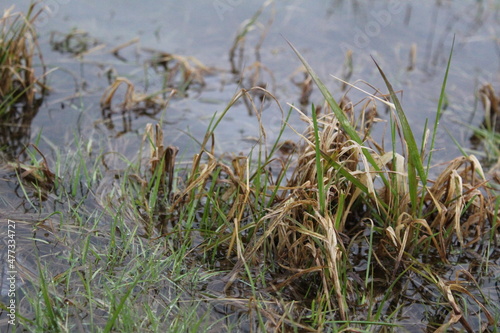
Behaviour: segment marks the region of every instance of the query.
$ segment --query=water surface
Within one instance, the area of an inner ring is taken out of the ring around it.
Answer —
[[[403,105],[418,137],[422,132],[426,118],[433,119],[452,42],[455,37],[455,47],[447,90],[448,106],[441,122],[436,148],[443,149],[442,160],[454,158],[458,153],[444,129],[449,129],[461,144],[467,145],[471,132],[464,124],[479,125],[482,120],[475,96],[478,87],[487,82],[499,82],[498,41],[498,3],[490,1],[424,1],[417,4],[407,1],[340,1],[276,1],[264,9],[255,26],[246,36],[243,60],[237,69],[248,77],[252,70],[248,69],[259,59],[264,69],[260,79],[287,110],[287,103],[299,104],[300,88],[293,84],[291,79],[300,80],[301,74],[292,75],[300,67],[300,63],[287,44],[285,37],[301,52],[340,101],[342,84],[328,74],[344,77],[346,52],[352,51],[352,74],[348,78],[350,82],[362,80],[387,93],[371,58],[376,59],[386,73],[396,90],[401,90]],[[149,80],[148,93],[158,90],[161,79],[144,65],[150,55],[142,49],[151,49],[197,58],[205,65],[215,69],[212,75],[205,78],[206,85],[197,92],[190,92],[188,97],[175,99],[162,114],[169,142],[191,152],[198,147],[189,144],[188,132],[196,138],[202,137],[212,115],[223,110],[233,95],[242,86],[237,83],[240,74],[230,74],[229,52],[239,28],[263,5],[263,1],[196,1],[182,2],[84,1],[44,1],[50,11],[43,13],[37,26],[40,33],[40,42],[47,66],[60,68],[48,77],[54,91],[46,100],[32,126],[32,136],[40,133],[52,140],[63,142],[74,136],[74,131],[104,131],[106,135],[117,136],[122,130],[118,115],[115,128],[105,131],[99,123],[99,100],[108,83],[105,77],[109,72],[130,78],[139,91],[144,91],[145,81]],[[253,143],[247,138],[258,136],[256,121],[241,103],[232,108],[217,132],[221,152],[247,151]],[[76,59],[70,55],[52,51],[49,41],[50,33],[67,34],[73,27],[86,32],[103,48]],[[268,103],[265,108],[266,124],[270,125],[270,138],[280,124],[281,116],[275,103]],[[144,124],[153,120],[135,116],[131,123],[130,132],[142,133]],[[121,59],[109,54],[109,50],[136,37],[140,41],[120,51]],[[315,88],[309,103],[322,104],[322,98]],[[298,114],[293,114],[290,124],[302,129]],[[414,67],[409,70],[411,48],[415,51]],[[356,101],[365,96],[350,92],[351,100]],[[76,92],[81,98],[59,101]],[[375,133],[383,133],[384,123],[375,126]],[[26,8],[28,1],[18,1],[18,8]],[[380,112],[380,118],[387,121],[388,115]],[[262,41],[256,58],[256,47]]]

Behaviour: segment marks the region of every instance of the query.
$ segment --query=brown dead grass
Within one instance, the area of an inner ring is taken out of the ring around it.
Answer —
[[[146,51],[152,53],[152,58],[146,63],[152,68],[156,69],[161,68],[162,70],[159,74],[165,77],[164,88],[174,88],[178,90],[185,91],[192,85],[204,86],[205,82],[204,77],[214,70],[206,66],[194,56],[187,56],[149,49],[143,49]]]
[[[483,105],[485,111],[483,125],[484,128],[491,131],[500,132],[500,99],[495,92],[491,84],[485,84],[480,88],[479,93],[479,98]]]
[[[228,276],[228,288],[245,266],[257,265],[263,261],[277,265],[283,270],[289,272],[291,278],[278,285],[282,288],[314,272],[319,272],[319,283],[316,287],[318,300],[326,299],[330,309],[337,312],[342,320],[349,318],[350,307],[346,298],[345,273],[350,269],[348,263],[350,240],[354,240],[360,232],[360,226],[374,223],[376,228],[374,257],[377,264],[392,277],[413,265],[415,259],[424,253],[436,253],[443,263],[447,263],[453,248],[469,248],[485,238],[485,233],[492,228],[493,213],[490,200],[495,196],[489,189],[480,164],[474,156],[457,158],[449,163],[446,169],[428,184],[425,196],[420,198],[424,203],[424,210],[413,216],[409,199],[405,157],[399,154],[371,150],[382,171],[376,173],[365,159],[360,146],[348,137],[333,114],[325,107],[326,113],[318,114],[320,148],[322,153],[323,177],[327,211],[321,215],[319,202],[314,130],[311,119],[303,113],[303,118],[309,125],[292,177],[281,189],[282,194],[265,216],[253,224],[262,232],[255,233],[253,237],[244,241],[240,234],[242,217],[251,212],[256,190],[249,181],[248,159],[241,157],[235,158],[229,166],[217,160],[212,152],[205,151],[207,163],[200,163],[200,155],[195,156],[191,173],[185,188],[173,203],[173,210],[192,200],[193,195],[198,198],[211,195],[204,191],[217,168],[229,176],[224,181],[227,190],[221,198],[233,202],[227,217],[233,224],[232,234],[219,236],[227,241],[228,258],[234,250],[237,254],[238,261]],[[329,162],[332,158],[368,189],[368,196],[345,177]],[[380,172],[384,172],[393,188],[376,186],[376,177]],[[366,127],[362,125],[363,134],[367,136]],[[448,299],[453,300],[444,287]]]
[[[117,77],[113,83],[107,88],[102,97],[100,102],[101,108],[105,111],[109,110],[112,112],[122,112],[131,111],[144,113],[152,110],[155,114],[167,106],[170,99],[175,93],[175,91],[171,92],[169,97],[165,99],[158,95],[148,95],[137,92],[133,83],[125,77]],[[115,105],[113,105],[113,100],[115,99],[118,89],[124,84],[126,88],[122,102]]]
[[[164,70],[156,72],[154,79],[159,82],[155,83],[155,87],[161,84],[162,88],[157,92],[150,94],[138,92],[133,82],[124,77],[117,77],[104,92],[100,102],[103,112],[110,111],[115,113],[132,111],[136,113],[145,114],[155,114],[166,108],[170,99],[176,95],[184,95],[191,85],[196,84],[201,86],[205,86],[204,76],[213,71],[202,64],[199,60],[194,57],[187,57],[169,53],[151,50],[145,50],[153,53],[153,57],[147,63],[148,68],[161,68]],[[117,103],[112,103],[118,98],[121,86],[125,86],[125,90],[122,101]]]

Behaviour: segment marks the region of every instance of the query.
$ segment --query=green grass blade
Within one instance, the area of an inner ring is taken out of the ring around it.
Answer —
[[[328,155],[322,151],[320,152],[324,159],[332,166],[343,176],[352,183],[363,192],[368,195],[370,195],[368,188],[362,183],[346,169],[340,164],[333,159]]]
[[[363,146],[363,141],[357,132],[355,128],[351,125],[349,120],[342,109],[339,106],[331,94],[315,72],[300,53],[289,41],[285,39],[294,52],[300,60],[315,83],[332,110],[339,121],[342,128],[348,135],[353,140],[358,144]],[[362,151],[370,165],[377,171],[381,171],[381,170],[377,163],[367,148],[363,147]],[[379,175],[386,186],[390,184],[383,173],[379,173]],[[351,181],[354,177],[344,169],[342,174]],[[366,194],[367,189],[363,184],[361,188]],[[361,183],[358,180],[356,186]],[[333,165],[340,165],[337,163],[333,163]],[[345,175],[345,172],[350,175]]]
[[[107,333],[107,332],[111,332],[112,329],[118,317],[125,305],[126,301],[129,297],[136,286],[139,282],[142,277],[147,271],[145,269],[143,273],[138,275],[128,289],[121,299],[120,302],[117,307],[114,311],[111,317],[106,324],[106,325],[103,331]]]
[[[445,131],[446,131],[450,138],[454,143],[459,150],[463,156],[468,157],[469,155],[466,151],[460,144],[449,130],[445,127],[444,126]]]
[[[60,330],[58,324],[58,315],[54,309],[55,307],[53,303],[49,294],[49,287],[46,280],[48,280],[44,274],[42,267],[42,263],[40,262],[40,258],[41,257],[37,256],[37,260],[38,270],[40,278],[40,289],[45,305],[46,314],[48,322],[49,327],[55,332],[59,332]]]
[[[288,43],[297,56],[303,64],[311,77],[317,86],[339,121],[342,128],[353,140],[359,144],[362,144],[362,140],[353,126],[351,125],[349,120],[345,114],[326,87],[311,67],[295,47],[287,40]]]
[[[314,131],[315,143],[315,149],[316,169],[318,188],[318,197],[320,208],[320,212],[324,217],[325,211],[325,196],[324,189],[323,172],[323,168],[321,158],[321,153],[320,144],[319,133],[316,110],[313,104],[312,106],[312,118]]]
[[[432,157],[435,141],[437,130],[442,113],[443,104],[446,100],[446,96],[445,92],[452,56],[454,47],[455,39],[454,35],[451,48],[443,81],[437,108],[436,115],[433,132],[431,143],[429,150],[426,173],[428,174]]]
[[[417,174],[420,178],[420,180],[424,187],[427,182],[427,175],[424,169],[419,150],[412,131],[403,109],[392,86],[377,62],[372,58],[380,73],[390,93],[392,102],[394,104],[397,116],[400,123],[407,149],[408,157],[408,171],[409,189],[412,206],[412,212],[415,213],[418,206],[418,183]]]

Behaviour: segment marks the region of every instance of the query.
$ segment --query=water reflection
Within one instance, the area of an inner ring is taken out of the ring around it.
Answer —
[[[453,63],[459,66],[451,69],[450,115],[443,118],[443,126],[456,128],[455,120],[471,113],[470,99],[474,99],[475,81],[486,79],[494,82],[495,64],[486,59],[498,58],[498,47],[492,48],[498,9],[489,2],[469,2],[457,3],[437,1],[416,4],[406,1],[386,1],[368,2],[335,0],[305,4],[301,1],[264,3],[259,1],[241,3],[219,12],[210,4],[180,6],[177,12],[185,14],[173,16],[169,7],[150,5],[132,8],[145,30],[155,29],[155,33],[138,35],[136,27],[127,20],[131,13],[106,3],[100,12],[91,12],[92,23],[75,19],[78,30],[64,30],[64,17],[71,17],[71,4],[61,6],[44,28],[52,32],[52,39],[58,50],[65,49],[86,50],[77,52],[87,68],[85,77],[96,71],[91,66],[105,67],[112,85],[116,77],[126,77],[134,84],[136,91],[151,94],[167,89],[176,89],[178,93],[169,107],[175,109],[189,104],[190,114],[167,120],[173,130],[192,128],[192,118],[201,119],[223,109],[238,89],[248,90],[256,86],[264,87],[284,105],[288,102],[302,104],[302,110],[308,110],[311,103],[322,104],[320,94],[299,74],[289,78],[298,69],[298,61],[290,55],[283,36],[296,45],[339,99],[346,85],[329,78],[328,74],[332,73],[350,82],[363,79],[383,90],[384,85],[376,73],[370,55],[374,56],[389,75],[397,90],[404,90],[404,107],[417,132],[423,129],[425,117],[432,118],[453,35],[458,36]],[[244,124],[253,121],[238,116],[222,121],[217,134],[222,141],[231,140],[248,129]],[[145,126],[140,118],[104,111],[102,118],[112,132],[119,124],[111,124],[116,117],[120,117],[121,133]],[[193,56],[206,68],[218,68],[211,74],[217,76],[207,83],[205,75],[196,75],[195,62],[186,67],[186,59]],[[269,108],[269,103],[259,106],[263,94],[253,94],[252,99],[258,109]],[[140,13],[148,14],[154,6],[154,15],[151,20],[140,20]],[[104,90],[102,83],[89,81],[94,92]],[[245,150],[245,142],[240,141],[226,149]],[[289,122],[300,130],[301,124],[297,117],[292,117]],[[381,136],[384,131],[383,126],[375,126],[374,131]],[[451,145],[444,135],[440,135],[441,145]],[[209,21],[198,19],[200,13],[213,17]],[[246,99],[243,106],[248,115],[251,101]],[[89,2],[88,7],[78,4],[79,11],[92,10]],[[145,112],[156,116],[162,112],[154,109]],[[186,94],[196,83],[196,94]],[[196,137],[203,135],[203,126],[198,126],[202,131],[192,134]],[[160,22],[155,19],[161,16],[166,18]],[[349,96],[354,101],[362,96]],[[451,158],[454,149],[448,149]],[[43,117],[37,119],[42,126]],[[474,119],[476,125],[482,120]]]
[[[43,97],[35,98],[32,104],[25,102],[16,103],[7,109],[0,117],[0,146],[3,150],[5,160],[11,160],[20,156],[19,155],[30,142],[31,140],[31,127],[33,120],[36,116],[43,102]]]

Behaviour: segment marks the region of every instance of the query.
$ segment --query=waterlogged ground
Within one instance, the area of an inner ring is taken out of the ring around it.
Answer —
[[[395,89],[402,91],[402,100],[409,119],[418,136],[423,129],[426,117],[433,120],[446,64],[454,36],[456,40],[447,93],[448,106],[442,120],[438,137],[443,159],[455,157],[458,153],[445,131],[449,129],[460,143],[467,145],[471,132],[465,125],[480,125],[482,109],[476,100],[476,92],[483,83],[490,82],[494,85],[499,81],[498,44],[498,3],[490,1],[476,2],[423,1],[418,4],[402,1],[314,1],[278,1],[266,8],[246,37],[243,51],[237,50],[235,69],[243,74],[232,75],[229,53],[239,29],[262,5],[262,1],[193,1],[168,5],[158,2],[84,2],[51,0],[47,2],[49,10],[42,14],[37,26],[45,62],[49,68],[59,68],[48,76],[51,92],[31,125],[31,135],[40,134],[56,142],[65,141],[83,132],[122,137],[112,143],[123,148],[141,135],[145,123],[162,118],[168,142],[181,147],[181,152],[192,152],[196,146],[187,134],[200,138],[215,111],[221,112],[241,86],[236,83],[240,76],[244,77],[243,87],[264,83],[287,110],[287,103],[299,104],[302,89],[295,84],[303,81],[300,65],[284,38],[296,45],[338,99],[343,95],[342,84],[329,75],[347,78],[349,82],[363,80],[387,93],[371,58],[375,59],[387,73]],[[213,70],[212,74],[204,76],[204,87],[193,87],[186,98],[175,98],[166,110],[152,117],[132,115],[126,125],[118,115],[112,115],[112,126],[102,119],[99,102],[105,88],[109,85],[108,77],[121,76],[129,78],[139,92],[154,93],[162,88],[160,74],[144,65],[152,56],[150,49],[194,58]],[[241,103],[231,109],[217,133],[220,151],[245,151],[255,143],[248,139],[259,135],[255,117],[249,116],[245,104]],[[271,140],[282,116],[274,102],[265,104],[265,114]],[[70,50],[60,46],[54,52],[54,43],[61,43],[73,28],[89,35],[69,40]],[[120,50],[116,57],[109,53],[115,48],[136,38],[140,41]],[[315,88],[308,102],[321,105],[322,99]],[[345,63],[349,49],[352,53],[352,75]],[[366,96],[351,92],[350,99],[355,102]],[[291,124],[300,127],[297,113],[291,117]],[[28,1],[16,1],[20,9],[26,8]],[[71,52],[83,51],[83,55],[75,59]],[[388,120],[381,106],[379,118]],[[374,129],[382,133],[385,127],[381,124]],[[373,92],[368,86],[360,84],[363,89]]]
[[[477,91],[485,82],[500,87],[499,36],[499,5],[497,1],[330,1],[277,1],[265,4],[261,1],[180,1],[168,4],[163,1],[87,1],[49,0],[40,3],[47,6],[35,26],[39,34],[39,46],[49,73],[46,77],[50,90],[36,114],[16,137],[7,139],[10,149],[7,155],[17,156],[28,143],[36,143],[54,172],[58,162],[75,153],[75,148],[83,142],[88,152],[111,152],[104,162],[108,171],[101,186],[86,193],[74,194],[84,201],[62,202],[54,195],[26,200],[26,194],[13,173],[6,170],[7,158],[0,167],[0,216],[2,236],[7,234],[6,219],[17,220],[18,260],[24,269],[18,282],[18,288],[26,287],[28,278],[39,276],[35,253],[52,259],[54,275],[65,272],[71,264],[60,258],[71,254],[67,240],[87,237],[90,245],[108,241],[111,231],[104,229],[113,217],[97,217],[95,211],[102,204],[106,193],[116,189],[114,180],[130,159],[136,159],[147,123],[162,122],[166,145],[178,146],[180,161],[190,162],[215,113],[221,113],[240,89],[258,85],[265,86],[282,108],[271,98],[254,97],[270,145],[275,140],[290,102],[305,111],[324,101],[315,86],[309,98],[303,92],[304,72],[286,40],[290,41],[303,55],[338,99],[346,93],[346,86],[329,75],[340,77],[372,93],[376,87],[383,95],[387,92],[372,59],[378,62],[401,97],[404,109],[417,137],[421,138],[427,117],[432,124],[453,38],[455,43],[447,90],[446,109],[440,121],[436,146],[439,151],[434,162],[438,164],[460,155],[448,132],[463,146],[470,148],[471,127],[482,123],[482,107],[477,98]],[[215,132],[215,152],[217,156],[247,154],[262,137],[256,115],[248,105],[240,101],[232,106]],[[101,104],[102,95],[117,76],[127,78],[133,85],[136,93],[152,94],[163,90],[168,106],[123,112],[117,111],[125,96],[125,86],[120,88],[112,102],[112,111],[102,111]],[[442,321],[443,313],[432,313],[432,308],[421,306],[416,300],[422,292],[417,280],[414,285],[403,288],[408,300],[405,320],[398,321],[409,331],[418,332],[426,329],[426,323]],[[168,84],[164,81],[165,67],[149,65],[158,52],[173,54],[188,60],[195,73],[188,87],[179,72]],[[208,317],[216,319],[233,313],[223,324],[247,330],[247,322],[256,321],[243,305],[210,302]],[[498,268],[478,280],[483,292],[493,301],[499,299]],[[223,291],[218,280],[207,277],[197,285],[202,294],[217,295]],[[389,114],[379,104],[377,120],[373,128],[374,138],[383,138]],[[183,285],[185,293],[173,295],[188,309],[188,302],[201,302],[204,298]],[[473,252],[457,255],[457,272],[462,265],[484,266]],[[74,227],[82,217],[99,225],[99,232],[83,234]],[[238,33],[259,10],[263,10],[236,46],[232,63],[230,53]],[[288,123],[300,133],[305,127],[297,112],[292,112]],[[61,218],[68,205],[85,214]],[[347,93],[352,102],[360,101],[365,95],[352,89]],[[282,140],[298,141],[298,135],[289,127]],[[232,297],[248,293],[244,285],[234,285]],[[158,287],[158,294],[167,294],[175,290],[168,283]],[[7,297],[6,273],[2,272],[1,297]],[[498,251],[491,250],[490,264],[500,265]],[[26,10],[30,1],[16,1],[16,9]],[[1,3],[0,9],[5,9],[11,4]],[[366,245],[360,244],[360,251],[366,251]],[[454,271],[449,271],[448,278],[453,279]],[[176,89],[176,94],[170,97],[172,87]],[[207,305],[203,304],[199,311],[206,311]],[[89,165],[102,161],[88,161]],[[6,318],[2,312],[2,326]],[[223,269],[225,262],[217,263]]]

